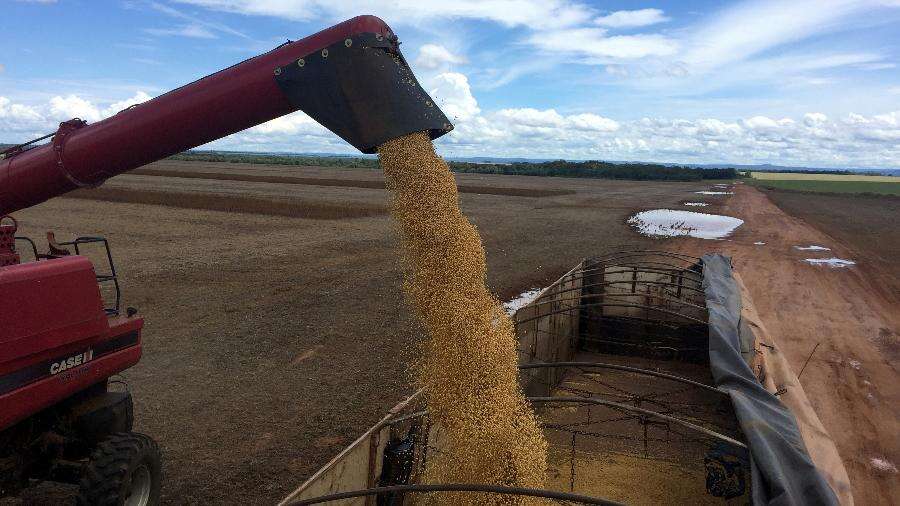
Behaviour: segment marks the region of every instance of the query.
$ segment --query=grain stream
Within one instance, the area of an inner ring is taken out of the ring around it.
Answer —
[[[460,211],[456,183],[446,163],[436,155],[429,137],[424,133],[416,133],[389,141],[379,147],[378,152],[392,198],[391,212],[399,227],[402,240],[406,297],[428,332],[421,357],[414,366],[415,377],[425,390],[430,415],[444,435],[440,451],[429,455],[423,482],[431,483],[474,483],[543,488],[547,466],[547,444],[533,410],[525,398],[518,382],[516,343],[512,322],[485,285],[486,266],[484,250],[477,230]],[[529,502],[521,497],[462,493],[432,494],[425,502],[444,504],[522,504]]]

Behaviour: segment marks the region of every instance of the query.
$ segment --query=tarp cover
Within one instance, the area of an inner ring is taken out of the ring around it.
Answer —
[[[702,257],[703,269],[703,283],[709,314],[709,355],[711,372],[716,386],[730,395],[736,416],[747,441],[750,452],[752,480],[751,489],[752,503],[756,505],[839,505],[835,494],[813,464],[804,444],[794,416],[777,398],[765,389],[741,354],[742,333],[753,332],[747,325],[741,325],[741,295],[733,276],[730,257],[719,254],[707,254]]]

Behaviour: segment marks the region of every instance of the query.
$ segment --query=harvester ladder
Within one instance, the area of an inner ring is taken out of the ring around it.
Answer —
[[[73,246],[76,255],[81,255],[81,251],[80,246],[88,244],[101,244],[105,250],[108,268],[108,273],[103,273],[97,272],[96,278],[99,285],[110,284],[114,287],[115,301],[113,306],[103,308],[108,316],[116,316],[120,314],[121,298],[121,291],[114,262],[112,258],[110,247],[106,238],[97,236],[86,236],[84,237],[79,237],[72,241],[66,242],[60,242],[58,246]]]

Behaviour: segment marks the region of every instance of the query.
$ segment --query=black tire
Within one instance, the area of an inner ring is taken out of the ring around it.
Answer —
[[[111,435],[96,446],[83,470],[77,504],[81,506],[123,506],[130,503],[154,506],[159,505],[162,473],[161,468],[161,455],[157,444],[148,436],[136,433],[118,433]],[[133,482],[140,489],[136,492],[141,496],[146,495],[146,502],[139,501],[138,495],[133,495]],[[149,486],[144,485],[149,476]]]

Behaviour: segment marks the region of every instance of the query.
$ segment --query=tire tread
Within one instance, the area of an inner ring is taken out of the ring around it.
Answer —
[[[80,481],[77,502],[78,506],[118,506],[122,504],[120,492],[131,462],[145,454],[150,455],[155,469],[151,469],[151,475],[155,475],[156,481],[151,488],[151,504],[157,504],[159,497],[160,452],[157,444],[148,436],[137,433],[117,433],[102,441],[93,451],[85,467]]]

